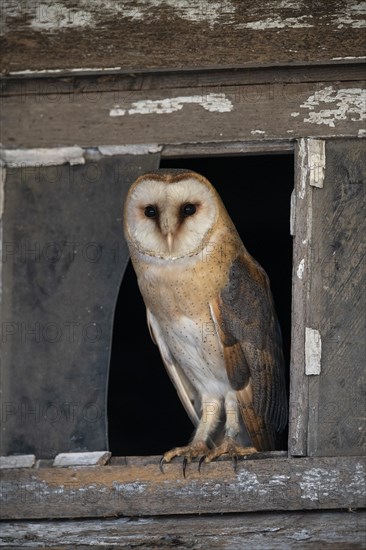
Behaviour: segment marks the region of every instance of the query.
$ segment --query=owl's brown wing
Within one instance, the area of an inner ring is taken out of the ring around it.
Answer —
[[[200,407],[201,407],[199,396],[179,365],[175,360],[164,340],[163,334],[157,321],[149,309],[147,309],[147,321],[151,337],[154,342],[158,347],[166,369],[175,387],[181,401],[188,415],[195,426],[197,426],[199,422]]]
[[[223,350],[228,377],[232,387],[236,390],[242,416],[254,445],[259,451],[274,450],[279,433],[283,431],[287,423],[287,400],[281,332],[276,315],[267,275],[255,260],[245,251],[233,262],[229,276],[229,281],[211,307],[212,315],[223,345]]]

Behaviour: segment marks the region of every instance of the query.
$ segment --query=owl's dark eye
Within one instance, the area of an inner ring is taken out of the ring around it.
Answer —
[[[196,207],[194,204],[188,203],[183,206],[182,211],[183,215],[187,217],[193,215],[196,211]]]
[[[156,207],[152,206],[153,205],[149,205],[145,208],[144,212],[145,216],[149,218],[153,218],[157,217],[158,212]]]

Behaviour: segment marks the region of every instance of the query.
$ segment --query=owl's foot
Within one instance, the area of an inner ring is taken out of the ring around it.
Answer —
[[[245,457],[253,454],[259,452],[253,447],[243,447],[237,444],[233,438],[229,437],[225,437],[222,443],[216,448],[209,451],[206,455],[202,456],[199,462],[199,472],[201,469],[202,463],[208,463],[217,458],[223,455],[228,455],[231,457],[235,473],[237,468],[237,461],[238,457]]]
[[[189,463],[195,458],[199,457],[206,456],[210,453],[209,449],[206,444],[202,441],[199,441],[183,447],[177,447],[165,453],[164,454],[160,461],[160,469],[163,474],[164,472],[163,467],[164,463],[169,463],[173,458],[178,457],[183,457],[183,476],[185,477],[186,468],[188,463]]]

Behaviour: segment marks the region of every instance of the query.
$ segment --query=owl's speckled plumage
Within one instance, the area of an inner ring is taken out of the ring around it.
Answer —
[[[197,428],[191,445],[164,453],[165,462],[182,455],[189,460],[196,456],[205,456],[206,462],[222,454],[245,455],[258,450],[271,450],[275,448],[277,434],[283,430],[287,421],[287,407],[280,333],[266,274],[246,250],[219,196],[211,184],[201,175],[189,171],[162,170],[139,177],[129,190],[124,207],[124,229],[140,290],[145,302],[149,327],[153,338],[157,344],[168,372],[189,415]],[[240,446],[251,441],[254,447],[247,448]]]

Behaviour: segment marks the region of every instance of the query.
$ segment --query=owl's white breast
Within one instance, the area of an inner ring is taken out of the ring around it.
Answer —
[[[215,397],[224,397],[231,388],[227,376],[221,346],[212,321],[207,321],[200,323],[187,317],[183,316],[165,323],[161,318],[159,323],[165,343],[168,347],[175,360],[180,366],[199,393],[209,395]]]

